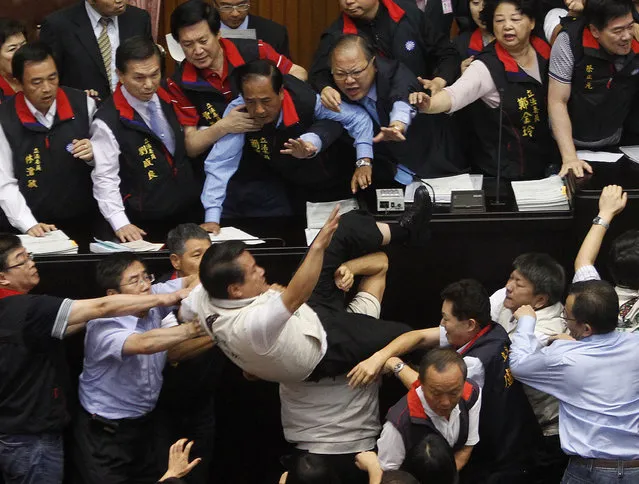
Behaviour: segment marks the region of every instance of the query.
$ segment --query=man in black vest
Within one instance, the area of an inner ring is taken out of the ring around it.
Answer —
[[[60,87],[57,68],[50,48],[41,43],[23,45],[15,54],[12,61],[13,72],[23,90],[0,105],[0,205],[10,224],[20,231],[35,236],[41,236],[45,233],[56,228],[54,224],[60,224],[60,229],[79,225],[86,226],[95,213],[95,204],[91,195],[90,164],[93,160],[93,152],[89,137],[89,129],[96,107],[94,101],[81,91]]]
[[[456,470],[462,469],[468,461],[475,445],[479,442],[479,416],[482,405],[480,387],[471,380],[467,380],[467,366],[462,356],[451,349],[435,349],[427,352],[420,365],[419,374],[402,363],[392,370],[409,389],[409,393],[389,410],[378,444],[380,464],[384,470],[394,470],[401,467],[407,454],[429,433],[439,433],[448,443],[455,453]]]
[[[401,62],[375,55],[372,45],[361,35],[347,34],[339,39],[331,54],[331,69],[334,85],[344,97],[344,101],[362,106],[370,115],[374,123],[375,135],[375,180],[386,180],[394,178],[396,182],[406,185],[412,183],[414,175],[420,177],[439,176],[459,173],[460,169],[452,164],[438,165],[432,157],[426,155],[434,149],[445,149],[445,146],[436,146],[438,140],[424,135],[428,128],[425,124],[428,120],[423,116],[415,116],[415,110],[409,103],[409,94],[420,86],[414,74]],[[450,157],[436,157],[444,159]]]
[[[632,0],[593,0],[587,2],[583,17],[565,26],[565,30],[559,33],[552,48],[549,71],[548,109],[553,132],[562,156],[561,176],[571,170],[580,178],[584,171],[592,173],[592,166],[577,157],[576,147],[588,149],[618,144],[621,138],[622,126],[631,107],[637,88],[639,69],[639,44],[633,37],[634,22],[632,13],[634,9]]]
[[[99,109],[91,128],[92,140],[95,150],[95,167],[92,173],[94,196],[103,215],[122,242],[141,239],[147,233],[137,225],[154,226],[196,220],[201,217],[198,195],[201,189],[193,171],[191,160],[187,157],[183,130],[181,126],[177,105],[161,85],[161,60],[157,45],[144,37],[132,37],[121,44],[116,54],[116,61],[120,83],[113,95]]]
[[[366,188],[370,183],[370,169],[373,152],[372,146],[373,132],[372,122],[364,110],[359,107],[344,105],[340,114],[324,108],[317,94],[306,84],[290,76],[285,77],[268,61],[258,60],[237,68],[238,82],[242,95],[228,105],[227,113],[244,104],[248,113],[261,126],[258,132],[228,135],[215,144],[205,162],[206,179],[202,200],[205,210],[205,228],[210,231],[218,231],[223,205],[225,217],[256,216],[289,216],[293,210],[292,201],[286,192],[291,188],[301,200],[335,200],[348,196],[348,177],[352,175],[350,188],[353,193],[359,188]],[[342,124],[355,141],[357,156],[356,169],[342,156],[324,156],[323,152],[342,133]]]
[[[223,118],[228,103],[238,95],[237,89],[230,80],[235,69],[247,62],[259,59],[271,60],[283,74],[290,74],[303,80],[307,78],[306,69],[294,64],[286,57],[275,50],[267,43],[261,40],[237,39],[232,41],[220,37],[221,20],[218,12],[209,4],[201,0],[189,0],[176,8],[171,15],[171,34],[180,43],[185,55],[185,59],[168,82],[169,91],[192,116],[185,129],[186,134],[193,137],[196,144],[189,152],[189,156],[196,156],[207,150],[219,139],[227,134],[253,131],[258,128],[252,119],[238,108]],[[211,128],[198,131],[197,126]]]
[[[349,374],[352,385],[367,383],[377,376],[390,357],[404,354],[418,348],[426,348],[436,346],[450,346],[463,356],[468,368],[468,376],[482,388],[483,397],[480,419],[480,439],[465,470],[461,475],[463,482],[478,483],[516,482],[527,478],[531,458],[541,438],[541,432],[535,416],[520,383],[513,379],[509,366],[510,341],[504,327],[491,321],[489,295],[479,282],[468,279],[451,284],[442,291],[442,319],[440,327],[413,331],[399,337],[386,347],[355,367]]]

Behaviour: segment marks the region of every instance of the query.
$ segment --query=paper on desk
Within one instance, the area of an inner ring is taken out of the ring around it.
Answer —
[[[571,209],[567,198],[563,181],[559,176],[555,175],[540,180],[516,181],[511,182],[516,201],[519,211],[567,211]]]
[[[338,201],[313,203],[311,202],[306,202],[307,228],[312,229],[321,229],[325,223],[335,206],[338,204],[340,205],[339,214],[342,215],[353,210],[359,209],[359,205],[355,199],[346,199]]]
[[[625,156],[635,163],[639,163],[639,146],[634,145],[636,146],[627,146],[621,147],[619,148]]]
[[[310,246],[320,231],[322,229],[316,229],[306,228],[305,231],[307,246]]]
[[[243,242],[248,245],[257,245],[265,243],[265,241],[255,236],[249,234],[237,228],[233,227],[222,227],[219,234],[216,235],[209,233],[209,236],[212,243],[218,243],[226,241],[235,240],[239,240]]]
[[[131,252],[155,252],[160,250],[164,247],[164,243],[153,243],[143,240],[121,243],[99,240],[101,239],[94,238],[95,242],[90,243],[90,252],[95,253]]]
[[[468,173],[454,176],[436,178],[424,179],[420,182],[414,182],[407,186],[405,192],[405,202],[410,203],[414,202],[414,194],[417,188],[424,183],[428,184],[432,187],[432,191],[429,189],[432,198],[434,191],[434,198],[433,202],[439,204],[451,204],[451,191],[467,191],[474,190],[479,181],[476,178],[475,182]]]
[[[76,242],[72,240],[61,230],[47,232],[43,237],[36,237],[25,234],[18,235],[22,244],[28,252],[38,255],[51,254],[73,254],[78,253],[78,246]]]
[[[600,151],[581,150],[577,151],[577,158],[587,161],[600,162],[613,163],[617,161],[623,157],[623,153],[615,153]]]

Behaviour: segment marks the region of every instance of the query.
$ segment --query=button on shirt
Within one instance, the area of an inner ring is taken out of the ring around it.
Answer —
[[[387,421],[384,426],[377,444],[379,461],[383,470],[394,470],[399,469],[405,458],[406,451],[401,434],[393,424]],[[449,418],[447,419],[436,414],[429,406],[424,396],[421,386],[415,389],[426,414],[451,447],[455,445],[459,436],[460,426],[460,410],[458,405],[453,409]],[[481,388],[477,402],[469,411],[469,428],[466,446],[475,446],[479,441],[479,417],[481,405]]]
[[[519,319],[518,327],[512,337],[510,364],[513,375],[523,383],[556,397],[560,401],[559,430],[562,450],[567,454],[590,458],[633,460],[639,459],[639,394],[637,390],[639,379],[639,359],[636,354],[639,343],[639,334],[614,332],[590,336],[578,341],[556,341],[544,348],[535,335],[535,317],[525,316]]]
[[[111,56],[111,91],[113,92],[117,86],[118,80],[115,63],[116,57],[116,51],[120,44],[118,20],[117,16],[113,17],[109,17],[111,21],[107,27],[107,33],[110,42],[112,55]],[[102,15],[95,10],[88,2],[85,2],[86,9],[96,40],[100,37],[103,29],[103,25],[100,22]],[[101,57],[98,61],[102,62]]]
[[[228,134],[216,142],[205,161],[206,179],[201,199],[205,210],[205,221],[219,223],[228,182],[238,168],[242,155],[245,139],[245,133]],[[355,146],[358,159],[365,158],[373,158],[373,126],[370,117],[359,107],[343,103],[339,113],[329,110],[323,106],[318,94],[316,101],[314,115],[315,119],[327,119],[340,122],[355,141]],[[320,152],[322,148],[320,137],[313,133],[305,133],[300,137],[306,141],[311,142]],[[244,104],[244,99],[240,96],[229,104],[223,116],[225,116],[236,107]],[[282,122],[283,116],[281,112],[276,125],[278,128]]]
[[[87,323],[84,349],[85,353],[83,369],[79,379],[79,399],[84,409],[91,414],[96,414],[108,419],[136,418],[144,416],[154,409],[162,386],[162,374],[168,352],[164,351],[149,355],[123,355],[123,347],[128,337],[161,327],[162,319],[171,313],[172,307],[158,307],[150,309],[145,317],[128,316],[93,320]],[[165,283],[152,285],[152,294],[170,293],[182,288],[184,279],[176,279]]]

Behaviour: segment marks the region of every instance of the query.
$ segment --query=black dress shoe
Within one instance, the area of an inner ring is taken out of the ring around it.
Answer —
[[[414,246],[421,246],[426,244],[430,238],[430,230],[429,225],[432,215],[432,202],[428,191],[425,186],[421,186],[416,189],[412,206],[404,212],[399,221],[400,226],[407,229],[410,232],[409,245]]]

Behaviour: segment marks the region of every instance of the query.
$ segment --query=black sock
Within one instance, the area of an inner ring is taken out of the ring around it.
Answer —
[[[408,240],[410,236],[410,232],[407,228],[403,227],[398,223],[389,223],[388,225],[390,230],[391,238],[391,243],[402,243]]]

